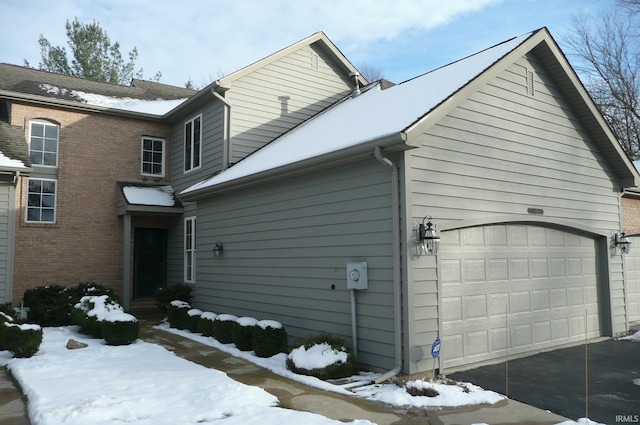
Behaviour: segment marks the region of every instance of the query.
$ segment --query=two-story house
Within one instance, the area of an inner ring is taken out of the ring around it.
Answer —
[[[169,283],[194,283],[196,263],[196,203],[180,203],[174,193],[223,170],[337,101],[352,90],[354,67],[323,33],[317,33],[196,91],[140,80],[126,86],[96,82],[0,63],[0,121],[4,121],[0,149],[12,162],[0,163],[0,175],[6,175],[4,213],[2,248],[6,253],[4,281],[0,281],[0,301],[18,303],[26,288],[49,284],[73,285],[89,281],[118,288],[124,307],[133,307],[152,300],[156,289]],[[367,81],[356,75],[359,85]],[[12,147],[21,146],[24,152],[18,152]]]

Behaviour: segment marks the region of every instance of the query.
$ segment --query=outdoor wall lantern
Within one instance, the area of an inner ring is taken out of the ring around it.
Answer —
[[[437,255],[440,243],[440,237],[438,234],[431,221],[432,217],[427,215],[423,220],[418,229],[418,249],[419,255]],[[428,219],[426,226],[424,222]]]
[[[215,245],[212,251],[213,251],[214,257],[221,257],[223,253],[223,245],[220,241],[216,241]]]
[[[614,246],[618,248],[623,255],[629,253],[631,248],[631,243],[626,236],[625,232],[621,230],[621,232],[615,234],[614,237]]]

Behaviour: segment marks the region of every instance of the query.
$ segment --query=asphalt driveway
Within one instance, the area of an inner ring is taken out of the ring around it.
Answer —
[[[508,362],[508,394],[509,398],[576,420],[586,416],[585,355],[585,345],[538,354]],[[606,340],[588,345],[588,415],[590,419],[608,425],[620,423],[640,423],[640,342]],[[506,395],[506,379],[507,369],[504,363],[452,374],[448,376],[455,380],[471,382],[484,388]]]

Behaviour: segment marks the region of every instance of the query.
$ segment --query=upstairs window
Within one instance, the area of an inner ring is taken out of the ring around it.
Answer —
[[[30,140],[29,147],[30,159],[33,165],[53,167],[57,167],[58,163],[59,125],[42,121],[35,121],[30,123]]]
[[[26,221],[36,223],[54,223],[56,218],[56,191],[57,181],[50,179],[44,179],[28,178]]]
[[[144,136],[142,139],[141,170],[142,175],[158,177],[164,177],[165,173],[165,139]]]
[[[184,148],[184,171],[186,172],[200,167],[201,153],[201,123],[202,117],[200,115],[185,123]]]

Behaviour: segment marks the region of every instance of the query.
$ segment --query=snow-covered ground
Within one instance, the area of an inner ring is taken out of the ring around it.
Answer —
[[[106,346],[103,340],[92,339],[78,333],[76,327],[44,328],[44,338],[39,352],[30,359],[15,359],[8,351],[0,352],[0,364],[9,368],[19,382],[29,401],[29,414],[34,425],[112,425],[125,422],[143,425],[194,424],[223,419],[225,424],[296,425],[338,425],[343,423],[322,416],[278,407],[278,399],[260,388],[245,385],[233,380],[222,372],[203,367],[183,359],[157,345],[140,341],[128,346]],[[403,389],[391,384],[374,386],[367,386],[356,392],[357,396],[404,406],[456,406],[481,403],[494,403],[502,399],[501,395],[467,384],[468,392],[459,385],[435,386],[440,393],[437,397],[412,397]],[[222,345],[213,339],[160,325],[160,328],[218,348],[254,362],[284,376],[330,391],[348,393],[340,387],[309,377],[296,375],[286,369],[286,354],[281,354],[265,359],[237,350],[233,344]],[[65,345],[70,338],[89,344],[87,348],[69,351]],[[561,425],[594,424],[582,418],[577,422],[567,421]],[[358,378],[369,382],[376,377],[371,374],[364,374]],[[355,420],[352,425],[372,425],[368,420]],[[421,381],[414,381],[413,385],[426,385]]]

